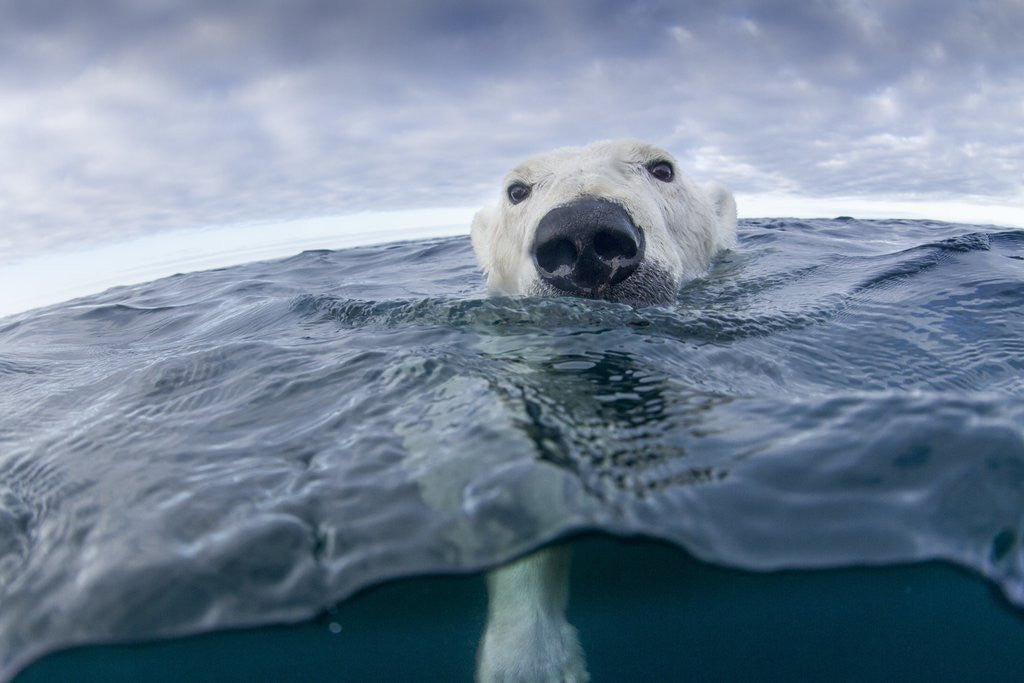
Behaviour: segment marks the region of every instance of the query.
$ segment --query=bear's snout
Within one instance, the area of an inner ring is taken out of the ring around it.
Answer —
[[[606,295],[610,287],[624,281],[635,272],[643,260],[645,247],[644,236],[623,206],[603,198],[595,197],[584,197],[550,210],[539,222],[532,249],[534,263],[541,278],[557,289],[567,293],[589,297],[601,297]]]

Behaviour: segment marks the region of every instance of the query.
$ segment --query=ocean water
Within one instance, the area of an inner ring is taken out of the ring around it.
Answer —
[[[464,605],[465,616],[443,644],[411,634],[339,650],[364,667],[425,643],[468,677],[483,616],[482,596],[449,577],[480,571],[552,541],[587,531],[575,565],[585,572],[581,632],[594,676],[614,677],[612,625],[597,617],[602,601],[654,632],[649,644],[686,634],[702,653],[695,629],[738,641],[772,643],[772,657],[749,666],[830,660],[820,624],[837,622],[865,648],[848,677],[893,670],[891,648],[918,653],[903,664],[911,672],[961,641],[927,630],[937,617],[955,623],[999,652],[975,648],[977,661],[999,661],[1009,681],[1024,665],[1024,231],[928,221],[742,220],[739,248],[719,259],[708,276],[686,285],[672,305],[636,309],[600,301],[488,297],[466,237],[420,241],[298,256],[172,277],[0,319],[0,678],[7,678],[42,654],[74,645],[191,637],[139,656],[172,659],[177,651],[245,653],[277,631],[263,629],[240,647],[222,629],[299,622],[319,634],[343,635],[346,609],[386,618],[416,596],[441,608],[424,611],[420,624],[454,619],[446,605]],[[909,623],[920,636],[871,641],[900,615],[892,606],[911,593],[925,596]],[[739,626],[788,605],[791,636]],[[438,583],[403,589],[391,579],[430,574]],[[687,604],[702,606],[714,621],[686,622]],[[888,595],[887,612],[857,613]],[[877,567],[874,583],[854,568]],[[762,576],[733,571],[800,570]],[[609,537],[649,539],[632,545]]]

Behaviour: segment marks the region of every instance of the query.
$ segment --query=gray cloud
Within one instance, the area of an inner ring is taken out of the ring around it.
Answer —
[[[382,209],[475,204],[491,198],[505,169],[528,153],[629,134],[668,145],[698,177],[716,177],[741,192],[786,192],[816,197],[881,194],[944,199],[967,196],[1020,202],[1024,189],[1024,6],[1019,2],[737,2],[729,3],[589,2],[549,3],[391,2],[105,2],[0,2],[0,249],[14,255],[52,244],[115,238],[160,229]]]

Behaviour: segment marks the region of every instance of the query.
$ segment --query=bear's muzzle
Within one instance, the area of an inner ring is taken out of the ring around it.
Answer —
[[[644,258],[645,244],[644,236],[624,207],[612,201],[598,197],[584,197],[551,209],[539,222],[532,249],[534,263],[541,279],[559,291],[592,298],[603,297],[611,287],[624,281],[636,272]]]

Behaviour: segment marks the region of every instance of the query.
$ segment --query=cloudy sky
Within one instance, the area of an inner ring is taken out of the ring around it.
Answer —
[[[0,0],[0,262],[58,247],[103,243],[162,231],[397,209],[476,206],[497,196],[503,171],[528,154],[603,138],[632,135],[665,145],[699,179],[719,178],[743,197],[866,198],[996,205],[1024,210],[1024,4],[1021,0],[870,2],[851,0],[804,2],[545,2],[342,1]]]

